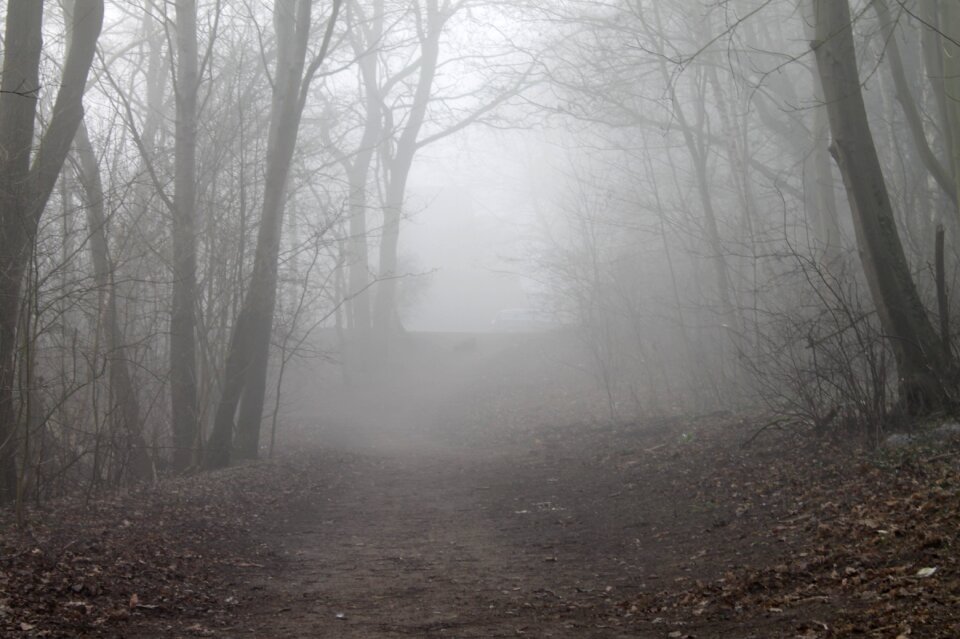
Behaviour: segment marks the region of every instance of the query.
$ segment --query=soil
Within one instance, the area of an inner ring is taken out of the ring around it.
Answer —
[[[502,389],[477,400],[487,418],[464,419],[468,404],[462,396],[450,405],[376,411],[373,419],[304,424],[301,433],[283,432],[289,448],[270,460],[209,474],[167,480],[127,494],[52,502],[30,512],[30,527],[18,530],[5,520],[0,536],[0,635],[7,637],[258,637],[262,638],[519,637],[591,638],[960,637],[960,568],[956,551],[960,526],[957,443],[885,453],[857,446],[845,433],[826,440],[797,427],[761,429],[768,421],[721,414],[622,423],[502,418]]]
[[[701,624],[639,618],[634,602],[645,594],[697,579],[709,580],[749,561],[753,566],[769,563],[788,550],[767,532],[779,513],[765,509],[735,522],[734,505],[702,503],[684,472],[664,474],[643,465],[643,450],[674,445],[681,434],[674,428],[631,427],[618,429],[572,429],[533,433],[525,447],[515,441],[482,447],[474,439],[469,447],[416,445],[372,448],[349,446],[306,452],[273,465],[272,472],[293,473],[286,483],[313,486],[290,497],[252,533],[262,549],[231,580],[226,598],[237,602],[236,611],[221,627],[206,624],[203,617],[182,619],[162,629],[166,637],[188,629],[213,636],[297,637],[665,637],[678,628],[695,636],[770,636],[768,623],[758,635],[732,628],[724,634],[701,634]]]

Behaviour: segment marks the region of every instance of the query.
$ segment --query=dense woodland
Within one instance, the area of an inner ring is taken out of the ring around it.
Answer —
[[[538,196],[522,266],[538,283],[539,303],[590,351],[594,377],[614,418],[760,408],[814,430],[880,434],[895,418],[951,411],[959,391],[954,349],[960,159],[960,8],[934,0],[725,0],[721,2],[634,0],[279,0],[275,2],[6,0],[0,107],[0,496],[21,504],[79,488],[89,491],[256,458],[270,441],[290,358],[324,357],[312,343],[319,329],[338,335],[337,355],[352,383],[391,374],[386,362],[405,331],[397,303],[411,275],[402,264],[409,175],[423,149],[477,130],[494,140],[524,135],[547,150],[530,179]]]

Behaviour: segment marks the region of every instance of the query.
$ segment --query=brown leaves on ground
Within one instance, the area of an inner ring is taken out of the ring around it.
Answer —
[[[629,615],[644,619],[659,617],[689,628],[707,627],[716,622],[754,627],[770,622],[770,632],[738,636],[842,637],[851,636],[902,637],[960,637],[960,573],[956,551],[960,535],[960,443],[946,443],[937,450],[914,449],[894,452],[858,449],[844,442],[813,442],[785,432],[762,437],[746,449],[731,445],[729,439],[743,436],[749,426],[721,428],[701,427],[681,436],[677,444],[654,452],[660,464],[672,464],[680,474],[693,473],[700,502],[725,505],[726,518],[719,516],[716,526],[759,525],[781,550],[757,559],[773,565],[730,565],[719,578],[694,580],[688,587],[665,589],[622,603]],[[750,517],[757,509],[774,517]]]
[[[189,636],[205,636],[207,624],[215,626],[232,616],[241,602],[230,593],[250,558],[269,551],[258,545],[250,530],[260,528],[290,486],[276,484],[279,477],[267,464],[202,476],[181,478],[123,495],[86,501],[82,495],[62,499],[30,513],[30,526],[19,532],[9,520],[0,522],[0,635],[31,637],[103,637],[130,636],[120,629],[132,624],[139,628],[154,626],[160,635],[175,626]],[[190,619],[203,619],[202,623],[189,623]]]
[[[8,520],[0,524],[0,635],[18,637],[297,636],[268,630],[253,617],[258,609],[296,626],[298,610],[304,632],[324,622],[362,638],[416,632],[420,636],[491,636],[692,637],[960,637],[960,570],[956,553],[960,526],[960,444],[891,453],[772,428],[744,447],[759,424],[721,414],[706,417],[634,424],[567,427],[515,424],[464,436],[467,448],[419,457],[381,451],[360,454],[312,450],[283,460],[169,481],[130,494],[88,501],[66,499],[30,513],[31,527],[19,533]],[[315,601],[307,611],[297,588],[267,587],[271,579],[288,582],[293,561]],[[423,619],[417,606],[431,592],[437,607],[434,619]],[[374,568],[381,599],[371,597],[362,571]],[[423,529],[448,542],[437,546],[409,531]],[[451,560],[451,548],[473,549],[465,562]],[[490,442],[481,456],[474,441]],[[336,597],[351,595],[350,609]],[[417,507],[420,520],[407,521]]]

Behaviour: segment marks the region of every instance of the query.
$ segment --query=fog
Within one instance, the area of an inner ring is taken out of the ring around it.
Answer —
[[[960,131],[960,4],[931,0],[0,0],[0,636],[31,637],[713,637],[960,636],[956,548],[960,507],[958,322]]]
[[[462,141],[445,149],[435,149],[411,177],[409,201],[411,210],[400,253],[423,273],[424,283],[420,294],[403,309],[405,327],[415,331],[488,331],[500,309],[531,306],[536,287],[525,260],[529,247],[530,228],[534,221],[531,198],[526,189],[528,170],[521,158],[503,148],[503,134],[497,138],[475,134],[472,141]],[[515,140],[509,140],[515,150],[525,151]]]
[[[820,432],[841,428],[879,436],[895,416],[933,414],[952,402],[956,207],[956,111],[949,100],[955,44],[925,4],[854,3],[851,21],[806,2],[517,2],[356,0],[238,3],[74,0],[22,17],[7,5],[8,51],[32,51],[25,59],[5,53],[0,126],[5,135],[0,390],[0,452],[6,496],[61,491],[76,482],[117,485],[256,459],[308,437],[382,429],[401,441],[422,425],[454,434],[504,423],[620,424],[722,412],[769,413]]]

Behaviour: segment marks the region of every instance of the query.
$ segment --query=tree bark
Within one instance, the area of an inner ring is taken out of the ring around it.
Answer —
[[[820,76],[816,69],[810,70],[816,104],[813,114],[812,132],[813,136],[812,149],[804,163],[804,197],[814,215],[814,226],[823,256],[823,264],[828,270],[843,268],[842,238],[840,232],[839,217],[835,195],[835,179],[832,171],[829,151],[830,129],[829,117],[823,103],[823,89]],[[804,21],[805,33],[811,41],[816,39],[814,7],[812,2],[808,1],[802,5],[807,13]]]
[[[938,2],[940,11],[938,29],[935,38],[938,43],[939,56],[927,53],[927,61],[934,64],[934,69],[939,62],[940,77],[934,78],[934,94],[942,114],[942,119],[945,125],[944,137],[951,164],[954,185],[960,184],[960,103],[960,47],[957,43],[960,36],[960,9],[955,1]],[[954,197],[955,212],[959,215],[958,198]],[[936,10],[934,6],[924,8],[927,11]],[[929,5],[934,5],[933,0],[929,0]]]
[[[367,194],[370,167],[383,133],[383,121],[378,73],[377,48],[383,35],[384,5],[383,0],[376,0],[368,29],[363,29],[361,25],[355,25],[355,29],[362,32],[364,37],[360,40],[354,39],[353,45],[357,55],[364,93],[365,109],[364,128],[359,150],[347,168],[349,191],[349,258],[348,275],[350,317],[356,341],[363,343],[367,338],[371,327],[370,297],[366,291],[370,283],[370,278],[366,214],[368,205]],[[358,3],[353,3],[354,12],[360,14],[361,10]]]
[[[408,118],[396,142],[393,153],[385,152],[383,159],[387,175],[386,194],[383,208],[384,220],[380,248],[379,282],[374,307],[373,324],[378,350],[384,355],[391,335],[400,328],[396,306],[396,282],[399,244],[400,224],[408,177],[416,153],[419,148],[418,138],[425,119],[435,78],[444,19],[436,0],[425,0],[425,14],[420,39],[421,52],[419,75]],[[390,149],[390,145],[383,145],[384,150]]]
[[[274,21],[278,50],[269,128],[264,196],[251,280],[232,334],[224,374],[225,378],[204,463],[208,469],[229,465],[233,453],[240,458],[257,458],[265,392],[270,339],[277,288],[277,267],[283,219],[285,187],[296,144],[297,135],[311,75],[303,76],[311,23],[311,0],[299,0],[295,5],[284,0],[276,0],[274,7]],[[334,0],[332,13],[321,53],[311,66],[314,71],[325,55],[341,1]],[[235,447],[234,442],[234,416],[237,417]]]
[[[56,182],[83,115],[82,99],[103,19],[103,0],[77,0],[70,29],[73,33],[64,64],[61,83],[50,119],[35,156],[31,158],[36,122],[42,37],[41,32],[44,3],[33,0],[9,0],[7,12],[3,68],[0,84],[0,147],[5,151],[0,163],[0,501],[15,498],[16,414],[12,389],[15,383],[17,321],[24,272],[34,245],[41,216]]]
[[[347,332],[340,331],[344,362],[343,372],[348,380],[368,374],[372,367],[370,341],[372,323],[370,287],[371,281],[369,256],[367,215],[371,165],[383,135],[383,98],[379,81],[379,47],[382,43],[384,18],[384,0],[373,0],[370,17],[364,11],[364,3],[354,0],[346,6],[345,17],[348,36],[357,60],[364,106],[363,131],[357,151],[351,156],[336,147],[325,131],[324,140],[331,148],[344,169],[348,184],[348,238],[345,244],[346,288],[344,292]]]
[[[196,330],[197,264],[196,245],[196,169],[198,73],[197,9],[196,0],[176,0],[176,31],[177,53],[175,92],[176,98],[174,203],[172,224],[173,274],[170,328],[170,388],[174,454],[173,463],[176,470],[182,472],[195,463],[198,433]]]
[[[697,189],[702,209],[706,241],[716,280],[716,291],[720,302],[721,323],[731,329],[734,335],[741,335],[742,323],[734,303],[732,278],[710,189],[708,166],[709,152],[709,140],[704,127],[706,117],[704,111],[705,99],[701,98],[695,126],[689,120],[676,92],[675,84],[666,65],[666,56],[661,43],[664,31],[659,12],[654,10],[655,28],[645,23],[648,32],[658,43],[659,54],[658,65],[660,74],[669,88],[669,96],[673,114],[676,119],[695,170]]]
[[[903,406],[910,414],[919,414],[942,408],[948,404],[952,382],[947,357],[919,296],[911,276],[897,228],[891,203],[868,122],[858,73],[849,6],[846,0],[815,0],[815,39],[812,43],[821,80],[833,138],[831,149],[843,178],[851,208],[862,265],[885,333],[889,338],[896,360],[901,383],[900,398]]]
[[[897,101],[901,106],[915,147],[924,165],[956,208],[957,202],[956,184],[954,178],[935,155],[927,140],[920,111],[910,91],[896,33],[897,24],[893,19],[885,0],[873,0],[872,5],[883,28],[887,31],[885,55],[894,83]]]
[[[952,358],[949,313],[949,307],[947,291],[947,280],[945,264],[945,232],[942,224],[937,226],[935,233],[935,278],[940,326],[940,335],[943,350],[947,358]]]
[[[89,237],[90,254],[99,296],[99,312],[104,333],[107,352],[106,356],[111,390],[119,409],[117,413],[127,460],[126,468],[130,480],[139,481],[153,479],[153,465],[142,431],[141,414],[137,393],[129,371],[129,359],[118,317],[112,264],[109,255],[104,207],[104,196],[99,166],[85,124],[81,123],[74,144],[79,163],[77,174],[86,196],[85,208]]]

